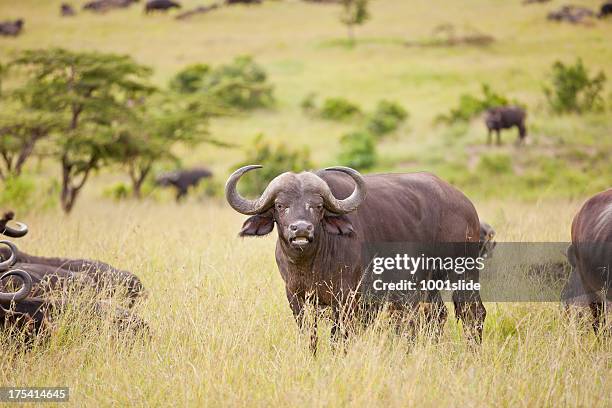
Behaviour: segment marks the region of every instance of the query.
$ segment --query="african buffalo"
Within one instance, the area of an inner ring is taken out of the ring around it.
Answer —
[[[488,130],[487,143],[492,144],[491,132],[495,131],[497,135],[497,145],[501,145],[500,132],[503,129],[508,129],[516,126],[519,132],[518,144],[522,143],[527,135],[525,123],[526,113],[522,108],[511,106],[502,106],[488,109],[485,116],[485,123]]]
[[[170,9],[175,8],[180,9],[181,5],[178,3],[171,0],[148,0],[145,6],[145,13],[149,13],[155,11],[166,11]]]
[[[60,15],[64,17],[74,16],[76,13],[74,9],[71,4],[66,3],[62,3],[60,7]]]
[[[571,5],[565,5],[557,10],[549,12],[546,18],[551,21],[568,22],[573,24],[582,23],[594,16],[595,13],[591,10],[587,8],[579,6]]]
[[[605,324],[606,320],[604,304],[612,301],[612,188],[592,197],[584,203],[572,222],[571,232],[572,242],[567,251],[568,260],[572,267],[572,271],[568,284],[564,290],[564,294],[573,294],[578,302],[588,304],[591,310],[593,318],[593,328],[596,333]],[[572,303],[570,298],[568,303]]]
[[[51,290],[57,290],[73,283],[90,287],[99,291],[109,291],[110,293],[120,290],[124,292],[128,299],[130,306],[145,293],[144,286],[137,276],[128,271],[118,269],[104,262],[81,259],[53,258],[34,256],[25,253],[19,250],[10,242],[2,241],[8,247],[0,247],[0,258],[9,259],[10,253],[14,253],[14,267],[24,270],[30,274],[34,282],[33,295],[41,296]]]
[[[362,291],[360,284],[370,261],[363,256],[362,247],[367,244],[398,242],[417,242],[426,243],[459,242],[464,247],[475,248],[469,255],[477,258],[478,247],[464,242],[479,243],[479,220],[475,208],[464,194],[430,173],[400,174],[378,174],[363,176],[355,170],[345,167],[333,167],[319,172],[283,173],[270,182],[260,198],[253,200],[244,199],[237,191],[237,184],[242,175],[261,166],[249,165],[236,170],[228,179],[225,189],[226,198],[231,207],[239,213],[252,216],[243,223],[239,236],[260,236],[269,234],[277,224],[276,262],[285,285],[289,305],[300,327],[305,328],[304,314],[305,304],[312,302],[315,307],[332,307],[333,321],[332,337],[336,338],[352,317]],[[486,313],[478,291],[454,291],[453,298],[457,318],[462,320],[468,337],[480,343]],[[438,292],[427,293],[431,318],[441,327],[446,319],[446,309]],[[316,352],[316,330],[311,330],[311,349]],[[393,305],[401,314],[403,305]]]
[[[18,36],[21,32],[23,28],[24,24],[24,19],[18,19],[14,21],[8,21],[0,22],[0,36],[14,36],[12,37]]]
[[[84,10],[89,10],[95,12],[105,12],[113,9],[122,8],[126,8],[139,1],[140,0],[94,0],[85,4],[83,7]]]
[[[213,173],[209,170],[204,168],[192,168],[194,169],[179,170],[161,174],[155,180],[156,185],[165,187],[172,186],[177,190],[176,199],[177,202],[186,196],[190,187],[196,187],[201,181],[203,179],[212,177]]]
[[[224,2],[228,5],[241,4],[260,4],[264,1],[262,0],[227,0]]]
[[[600,12],[598,13],[598,17],[601,18],[605,18],[611,15],[612,15],[612,1],[608,1],[603,4],[602,4],[600,8]]]

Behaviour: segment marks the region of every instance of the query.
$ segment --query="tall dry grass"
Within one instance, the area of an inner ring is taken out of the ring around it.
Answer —
[[[55,212],[27,217],[32,232],[17,244],[29,253],[95,257],[132,271],[142,278],[150,295],[135,309],[151,325],[151,339],[143,340],[118,333],[112,325],[75,312],[60,320],[50,339],[28,352],[19,351],[14,342],[2,338],[0,362],[2,385],[33,386],[70,386],[71,406],[366,406],[610,406],[612,383],[612,340],[595,337],[586,324],[571,323],[557,303],[489,304],[483,346],[477,351],[470,350],[451,314],[440,342],[434,343],[424,335],[412,340],[395,334],[383,319],[349,340],[345,353],[333,351],[328,341],[330,323],[320,326],[320,348],[316,358],[308,352],[308,339],[297,331],[273,257],[274,236],[258,239],[240,239],[235,236],[243,219],[220,203],[188,203],[184,205],[141,203],[114,204],[86,198],[69,219]],[[476,203],[481,213],[498,229],[501,240],[567,241],[571,217],[580,203],[555,201],[532,204],[492,202]]]

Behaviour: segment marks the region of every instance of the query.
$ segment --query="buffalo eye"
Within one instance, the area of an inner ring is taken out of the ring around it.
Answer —
[[[282,211],[284,209],[284,205],[280,203],[276,203],[276,208],[278,211]]]

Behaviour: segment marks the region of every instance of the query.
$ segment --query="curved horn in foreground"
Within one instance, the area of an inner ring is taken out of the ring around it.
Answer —
[[[4,241],[0,241],[0,244],[3,244],[9,247],[10,253],[10,254],[9,258],[1,262],[0,263],[0,272],[3,272],[7,270],[15,263],[18,250],[17,249],[17,248],[12,242],[3,240]]]
[[[327,171],[337,171],[342,172],[350,176],[355,181],[356,185],[352,194],[344,200],[340,200],[336,199],[328,188],[323,197],[325,201],[326,208],[330,211],[339,214],[346,214],[356,210],[359,206],[366,198],[367,190],[363,176],[357,171],[349,167],[336,166],[324,169]]]
[[[20,269],[14,269],[0,276],[0,280],[3,280],[11,276],[15,276],[22,281],[22,287],[16,292],[12,293],[0,292],[0,303],[4,304],[13,302],[17,302],[22,300],[26,298],[30,293],[32,289],[32,278],[29,273]]]
[[[242,175],[251,170],[262,168],[262,165],[248,165],[237,170],[229,177],[225,187],[225,192],[226,198],[231,207],[238,212],[247,215],[253,215],[261,213],[266,210],[269,209],[272,204],[279,187],[280,178],[276,178],[267,186],[260,198],[253,200],[246,199],[237,192],[237,184]]]
[[[10,227],[6,224],[3,229],[0,233],[6,236],[14,238],[19,238],[25,236],[28,232],[28,228],[26,224],[19,222],[15,222],[16,226],[17,227]]]

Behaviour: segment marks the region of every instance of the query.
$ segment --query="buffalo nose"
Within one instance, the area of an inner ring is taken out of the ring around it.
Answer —
[[[292,232],[305,231],[311,232],[312,231],[314,227],[312,223],[305,221],[297,221],[297,222],[290,224],[289,228]]]

